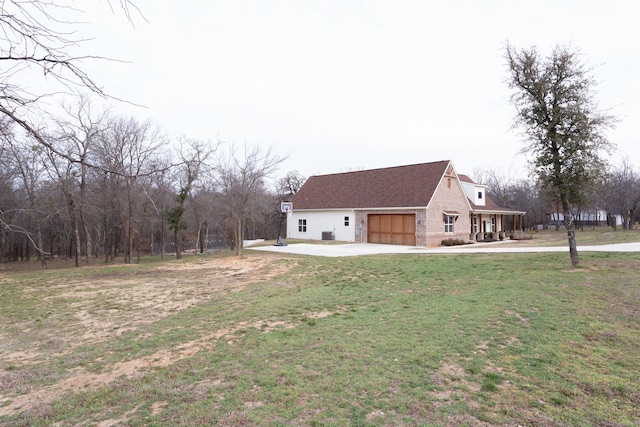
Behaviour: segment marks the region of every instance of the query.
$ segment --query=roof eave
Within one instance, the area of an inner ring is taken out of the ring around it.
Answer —
[[[294,209],[293,212],[318,211],[346,211],[344,210],[353,211],[365,211],[388,210],[424,210],[428,207],[424,206],[403,206],[399,207],[391,206],[389,207],[350,207],[322,208],[312,208]]]
[[[477,209],[471,209],[471,213],[495,214],[514,215],[524,215],[527,213],[523,211],[502,210],[498,209],[479,209],[475,208]]]

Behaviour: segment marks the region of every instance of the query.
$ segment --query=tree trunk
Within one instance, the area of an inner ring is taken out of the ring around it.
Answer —
[[[242,234],[243,227],[242,220],[238,219],[236,226],[236,232],[235,230],[236,238],[236,255],[241,255],[243,244],[243,232]]]
[[[72,253],[74,258],[75,264],[76,267],[80,267],[81,249],[81,243],[78,222],[76,217],[74,201],[71,198],[68,202],[68,209],[72,227],[73,239],[72,246],[75,246]]]
[[[165,258],[165,254],[166,236],[165,229],[164,216],[161,216],[161,259],[164,260]]]
[[[127,198],[127,217],[126,240],[125,259],[125,263],[132,264],[133,262],[134,242],[134,238],[133,211],[134,211],[131,191],[130,189]]]
[[[182,251],[180,245],[179,236],[179,232],[176,228],[176,230],[174,230],[175,250],[176,250],[176,259],[182,259]]]
[[[110,263],[111,259],[112,249],[111,243],[113,234],[113,230],[110,223],[105,215],[104,222],[104,227],[105,227],[103,243],[104,243],[104,248],[105,262],[106,264]]]
[[[79,229],[77,221],[74,218],[73,223],[74,245],[75,246],[74,251],[74,257],[75,265],[76,267],[80,267],[81,252],[81,243]]]
[[[86,191],[87,187],[86,176],[86,165],[82,164],[82,175],[80,183],[80,196],[79,211],[80,219],[85,234],[86,250],[86,265],[91,265],[92,251],[93,251],[92,238],[89,227],[88,221],[86,217]]]
[[[575,232],[575,224],[573,220],[573,215],[570,210],[567,204],[563,203],[564,219],[564,224],[567,231],[568,240],[571,263],[572,267],[577,267],[579,264],[579,257],[577,249],[576,239]]]
[[[205,229],[203,242],[202,245],[204,252],[202,253],[207,254],[208,252],[208,247],[209,233],[209,229],[208,224],[206,221],[204,224]]]
[[[46,259],[46,255],[44,251],[42,233],[39,219],[37,219],[37,236],[39,257],[41,264],[42,269],[46,269],[47,268]]]
[[[134,243],[134,237],[133,226],[131,216],[129,219],[128,229],[127,234],[128,234],[127,239],[128,244],[127,247],[127,259],[128,257],[127,263],[131,264],[133,263]]]
[[[628,229],[629,217],[623,213],[622,216],[622,227],[624,230]]]
[[[85,235],[86,243],[86,265],[91,265],[92,250],[93,251],[92,239],[89,227],[84,211],[81,206],[80,211],[80,217]]]
[[[199,221],[198,223],[198,227],[196,239],[196,243],[195,254],[202,253],[201,245],[202,227],[201,223]]]
[[[139,238],[136,241],[136,251],[137,263],[140,264],[141,256],[141,244],[140,239],[141,241],[141,236],[143,235],[142,224],[140,224],[140,228],[138,234]]]

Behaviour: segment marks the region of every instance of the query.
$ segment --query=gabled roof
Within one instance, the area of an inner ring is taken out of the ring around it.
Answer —
[[[486,205],[482,206],[476,205],[473,201],[469,200],[468,201],[472,211],[475,212],[486,212],[506,214],[524,214],[525,212],[514,210],[516,209],[504,208],[495,203],[491,197],[487,194],[484,194],[485,204]],[[476,183],[470,178],[466,175],[462,174],[458,174],[459,181],[481,186],[482,187],[486,187],[486,185]]]
[[[422,207],[426,207],[431,199],[450,162],[450,160],[435,162],[334,174],[313,176],[309,177],[303,186],[293,198],[293,210],[320,209],[343,209]]]
[[[485,185],[475,183],[471,178],[466,175],[462,174],[458,174],[458,177],[460,181],[470,183],[475,185],[479,185],[485,187]]]

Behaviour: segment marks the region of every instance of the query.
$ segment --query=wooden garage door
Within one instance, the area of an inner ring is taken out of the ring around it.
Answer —
[[[415,231],[416,231],[415,218],[415,214],[368,214],[368,243],[374,243],[391,244],[415,246],[416,242]]]

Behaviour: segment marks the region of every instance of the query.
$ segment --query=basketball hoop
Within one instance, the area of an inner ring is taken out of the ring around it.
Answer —
[[[288,218],[290,218],[292,214],[293,210],[293,206],[292,202],[281,202],[281,211],[282,213],[287,215]]]
[[[286,242],[282,236],[282,228],[284,221],[285,216],[290,219],[293,211],[293,206],[292,202],[281,202],[281,210],[282,216],[280,222],[280,226],[277,243],[273,246],[286,246]]]

